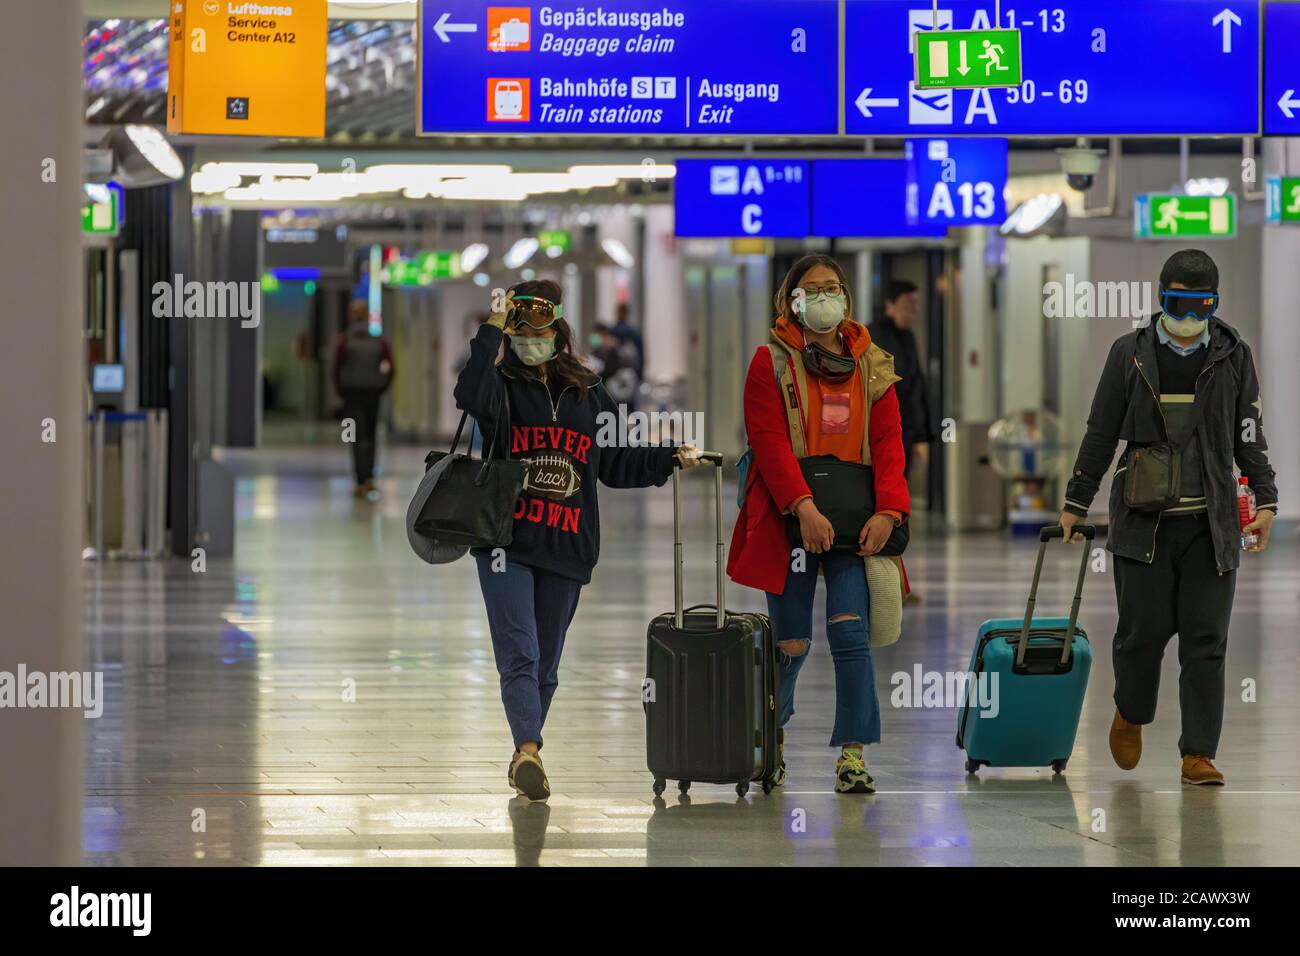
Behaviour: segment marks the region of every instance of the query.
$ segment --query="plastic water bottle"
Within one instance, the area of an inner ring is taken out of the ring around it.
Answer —
[[[1255,495],[1248,485],[1248,479],[1245,475],[1238,479],[1237,498],[1239,525],[1243,532],[1241,536],[1241,546],[1244,551],[1259,545],[1259,534],[1253,531],[1249,533],[1244,532],[1245,527],[1255,520],[1256,514],[1256,502]]]

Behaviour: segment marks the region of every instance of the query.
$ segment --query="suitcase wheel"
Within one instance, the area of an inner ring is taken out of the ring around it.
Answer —
[[[965,769],[968,775],[973,775],[977,774],[980,765],[979,762],[968,758],[965,762]]]
[[[770,794],[775,787],[775,782],[770,778],[765,778],[762,782],[762,790],[765,795]]]
[[[653,785],[653,791],[656,797],[661,796],[666,787],[666,781],[662,778],[656,778]]]
[[[741,782],[736,785],[737,796],[743,798],[747,793],[749,789],[749,782]]]
[[[1064,772],[1068,763],[1068,758],[1064,759],[1059,759],[1052,762],[1051,767],[1055,774],[1060,774]]]
[[[687,793],[690,789],[691,785],[691,781],[687,780],[680,780],[678,786],[679,792],[683,794]]]

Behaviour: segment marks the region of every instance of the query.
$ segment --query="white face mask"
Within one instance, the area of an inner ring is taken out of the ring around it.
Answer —
[[[843,294],[833,296],[822,293],[805,295],[803,311],[799,318],[806,327],[815,332],[824,333],[832,331],[844,320],[847,310],[847,300]]]
[[[555,342],[554,337],[538,337],[510,336],[510,346],[515,354],[523,364],[530,366],[538,366],[554,358],[555,354]]]
[[[1208,319],[1175,319],[1167,313],[1162,313],[1162,320],[1166,329],[1170,334],[1182,338],[1200,337],[1208,324]]]

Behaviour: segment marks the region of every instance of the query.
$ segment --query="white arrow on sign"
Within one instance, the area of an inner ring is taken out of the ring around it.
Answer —
[[[1223,36],[1223,44],[1222,49],[1224,53],[1232,53],[1232,26],[1241,26],[1242,22],[1238,15],[1230,9],[1225,7],[1220,13],[1213,18],[1212,24],[1216,26],[1222,26]]]
[[[1287,89],[1277,104],[1288,119],[1295,119],[1295,114],[1294,109],[1300,109],[1300,100],[1294,99],[1295,89]]]
[[[855,100],[855,104],[865,118],[871,118],[870,107],[899,107],[899,98],[870,98],[872,88],[865,88]]]
[[[964,76],[969,73],[969,69],[967,57],[967,44],[965,40],[961,40],[959,46],[960,55],[959,60],[958,72]]]
[[[434,31],[442,42],[446,43],[450,42],[449,33],[458,32],[472,33],[477,31],[477,23],[449,23],[450,13],[444,12],[434,24]]]

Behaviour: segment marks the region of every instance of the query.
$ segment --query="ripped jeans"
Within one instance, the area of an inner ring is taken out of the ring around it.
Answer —
[[[880,742],[881,726],[868,624],[869,599],[863,558],[851,552],[832,552],[823,554],[806,554],[806,569],[789,571],[783,594],[767,594],[768,609],[778,644],[803,641],[802,652],[792,653],[793,648],[783,647],[780,653],[781,676],[779,722],[783,728],[794,714],[795,683],[810,650],[814,599],[819,566],[825,575],[827,591],[827,637],[833,660],[836,691],[835,717],[830,746],[853,742],[868,744]]]

